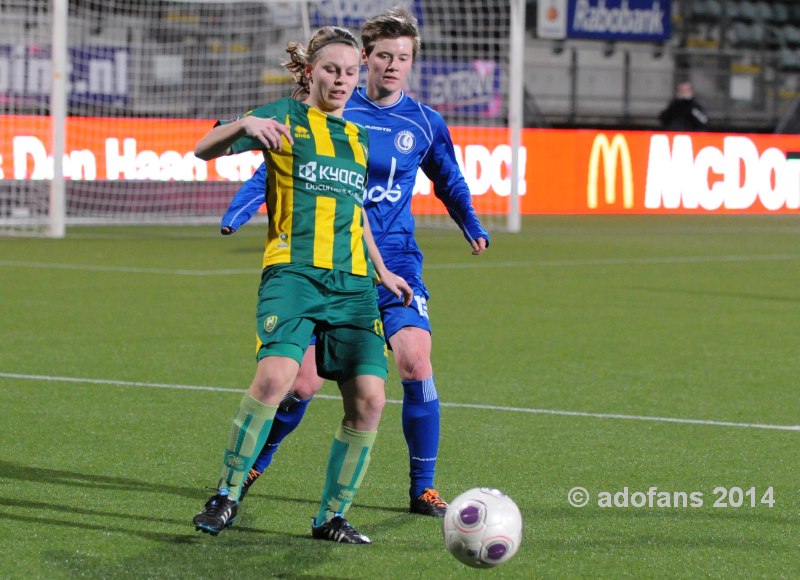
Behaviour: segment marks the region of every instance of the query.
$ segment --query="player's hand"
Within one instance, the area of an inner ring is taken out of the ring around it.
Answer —
[[[471,240],[470,244],[472,248],[472,255],[479,255],[483,253],[487,248],[487,243],[485,238],[480,237],[475,240]]]
[[[242,118],[242,127],[247,135],[256,138],[264,145],[267,150],[279,150],[283,147],[281,137],[285,137],[290,144],[293,144],[290,128],[274,119],[265,119],[251,116]]]
[[[409,306],[413,298],[413,291],[404,278],[403,278],[387,270],[380,276],[380,281],[383,286],[397,297],[403,299],[403,306]]]

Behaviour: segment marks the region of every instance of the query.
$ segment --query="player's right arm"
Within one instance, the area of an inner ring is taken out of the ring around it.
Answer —
[[[235,194],[221,220],[220,226],[222,235],[231,235],[251,219],[265,201],[266,181],[266,164],[262,163],[251,178],[243,184]]]
[[[280,123],[274,118],[262,118],[252,115],[248,115],[227,123],[217,125],[202,138],[196,146],[194,153],[196,157],[207,161],[229,153],[231,146],[239,139],[243,137],[249,137],[259,142],[263,150],[279,150],[282,146],[281,137],[285,137],[289,143],[294,144],[289,128],[285,125]]]

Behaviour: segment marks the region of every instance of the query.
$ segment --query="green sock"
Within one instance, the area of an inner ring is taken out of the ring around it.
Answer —
[[[335,513],[345,514],[352,502],[354,497],[360,486],[370,461],[370,452],[376,438],[377,431],[359,431],[340,425],[335,435],[329,456],[326,471],[326,478],[321,500],[320,509],[315,521],[317,525],[332,518]]]
[[[233,421],[223,461],[223,467],[218,486],[219,489],[227,488],[229,498],[238,501],[243,484],[249,471],[261,450],[271,429],[278,406],[261,403],[246,392]]]

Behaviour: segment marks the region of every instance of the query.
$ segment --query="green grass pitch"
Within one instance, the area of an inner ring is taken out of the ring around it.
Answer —
[[[501,488],[517,501],[525,521],[525,539],[514,560],[490,572],[465,568],[443,549],[439,520],[408,515],[406,450],[400,427],[401,388],[394,369],[387,384],[388,403],[369,473],[348,517],[375,542],[370,546],[342,546],[309,539],[309,518],[316,510],[330,439],[342,412],[335,385],[327,384],[295,435],[287,440],[267,475],[254,486],[235,525],[216,538],[195,532],[190,521],[215,483],[230,419],[254,369],[254,310],[264,226],[250,225],[231,238],[222,238],[214,227],[74,228],[64,240],[0,238],[0,415],[0,576],[15,578],[189,578],[294,577],[327,578],[800,577],[800,390],[800,223],[797,216],[575,217],[527,217],[521,235],[494,233],[488,253],[474,258],[456,230],[420,231],[434,332],[434,369],[442,406],[442,442],[436,483],[446,498],[478,485]],[[630,503],[656,493],[701,492],[702,507],[602,507],[600,493],[621,494],[627,488]],[[578,485],[590,491],[589,506],[571,507],[567,493]]]

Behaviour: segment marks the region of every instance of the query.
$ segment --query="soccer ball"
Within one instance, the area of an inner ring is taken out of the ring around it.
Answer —
[[[499,490],[490,488],[473,488],[458,496],[449,504],[444,517],[443,528],[445,546],[458,560],[472,567],[483,568],[493,567],[508,561],[518,550],[522,537],[522,517],[519,509],[512,499]]]

